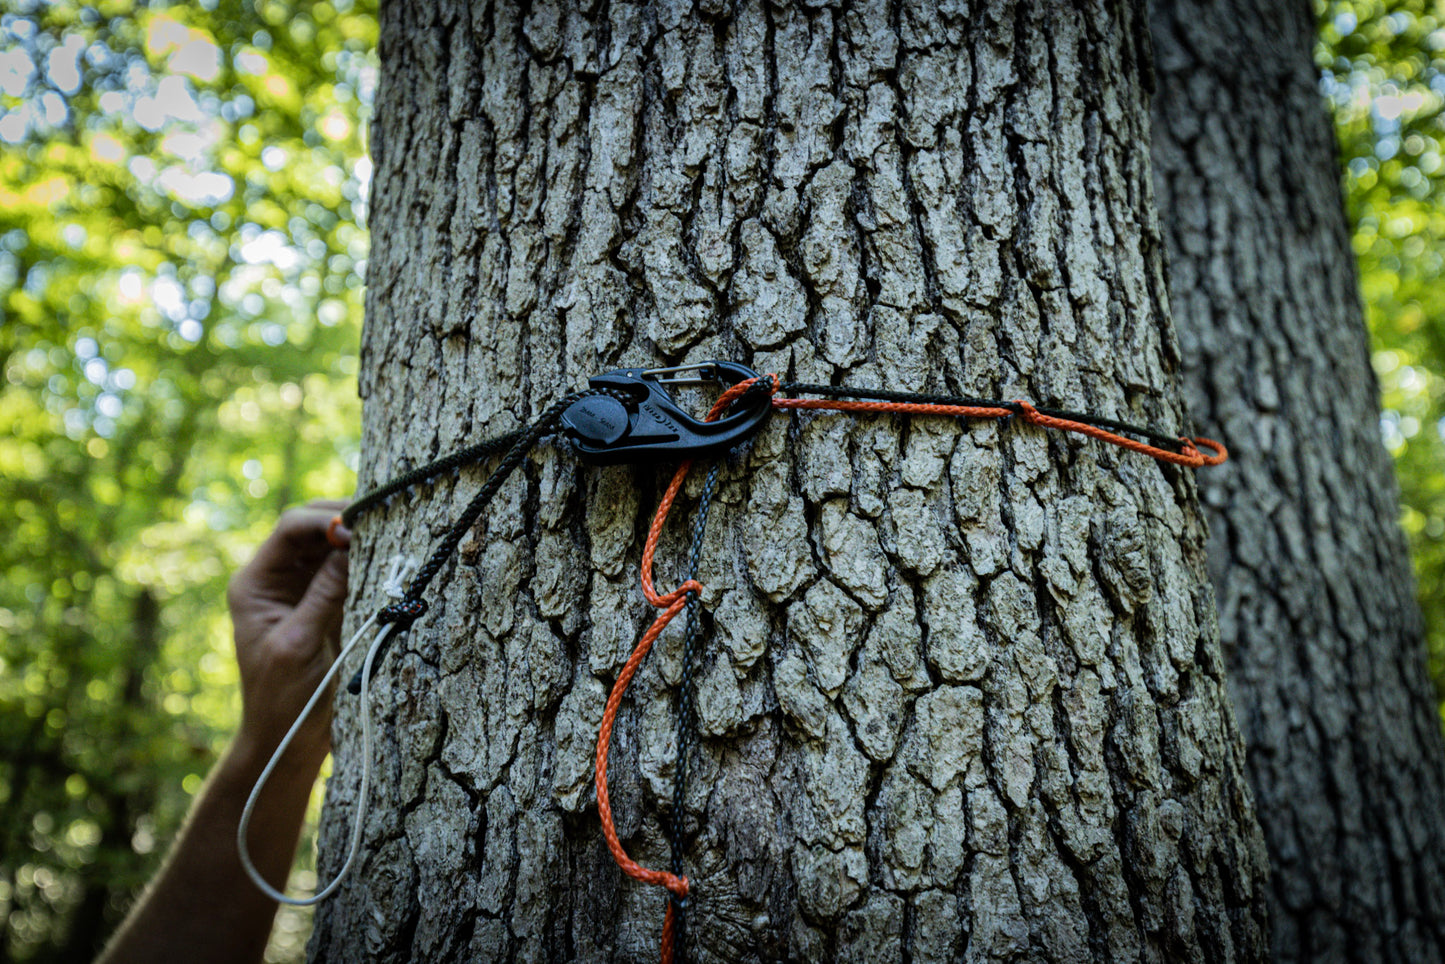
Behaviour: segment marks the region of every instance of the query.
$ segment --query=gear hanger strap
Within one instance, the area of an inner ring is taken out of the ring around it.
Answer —
[[[483,500],[472,521],[495,493],[486,491],[495,479],[498,488],[529,450],[559,423],[580,456],[603,462],[641,461],[662,456],[676,459],[735,448],[762,427],[768,407],[755,404],[761,397],[770,397],[770,410],[826,410],[864,414],[895,414],[978,419],[1018,418],[1039,426],[1078,433],[1167,462],[1188,467],[1218,466],[1229,457],[1224,445],[1206,438],[1180,436],[1094,414],[1040,406],[1024,401],[780,381],[776,374],[761,376],[735,363],[711,362],[668,369],[624,369],[593,378],[591,387],[560,400],[529,427],[479,442],[408,471],[363,494],[332,521],[330,537],[338,525],[353,527],[362,515],[414,487],[433,484],[439,477],[502,452],[507,455],[477,497]],[[747,384],[750,388],[732,398],[742,413],[728,413],[728,419],[751,416],[731,434],[702,443],[696,437],[644,432],[669,418],[685,422],[683,429],[707,426],[707,420],[695,421],[670,404],[664,386],[718,381],[721,374],[734,375],[732,386]],[[597,423],[610,417],[628,420],[626,428],[614,435]],[[578,404],[591,397],[617,403],[592,406],[594,411],[583,411]],[[429,560],[426,583],[436,574]],[[696,372],[695,377],[679,378],[679,372]],[[648,397],[640,405],[636,393],[640,391]],[[777,397],[810,395],[816,398]]]
[[[599,817],[608,850],[621,870],[636,881],[664,887],[670,894],[659,947],[664,964],[671,962],[691,884],[682,872],[683,828],[688,758],[693,743],[691,690],[695,643],[700,630],[698,564],[708,511],[718,478],[716,463],[705,481],[694,527],[685,580],[671,592],[659,593],[654,585],[653,564],[662,528],[692,465],[693,457],[724,454],[751,438],[776,410],[1007,420],[1012,418],[1044,428],[1075,433],[1165,462],[1191,468],[1219,465],[1229,457],[1224,445],[1207,438],[1179,436],[1097,415],[1034,405],[1026,401],[783,382],[774,374],[758,375],[740,364],[718,361],[667,369],[622,369],[592,378],[588,389],[565,396],[524,429],[484,440],[404,473],[361,496],[333,520],[327,536],[335,542],[336,526],[352,527],[361,516],[403,492],[491,456],[506,453],[409,584],[399,601],[378,611],[371,619],[381,624],[395,624],[396,632],[379,637],[349,689],[357,693],[378,666],[392,637],[403,633],[428,610],[423,594],[509,476],[544,437],[560,429],[580,458],[604,464],[682,458],[656,509],[642,553],[640,583],[648,603],[661,611],[641,636],[610,690],[599,731],[595,767],[595,786]],[[678,713],[677,758],[670,826],[671,871],[652,870],[629,858],[616,832],[607,785],[609,747],[617,715],[626,690],[667,625],[682,611],[688,612]],[[698,420],[678,409],[666,386],[707,382],[728,386],[704,419]]]

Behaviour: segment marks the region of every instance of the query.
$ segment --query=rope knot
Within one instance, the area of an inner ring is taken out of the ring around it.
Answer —
[[[679,909],[686,909],[690,890],[690,879],[684,875],[674,875],[673,879],[665,882],[664,887],[669,891],[670,899]]]
[[[1017,407],[1017,413],[1026,421],[1033,424],[1041,424],[1042,417],[1034,406],[1027,400],[1018,399],[1013,401],[1013,405]]]
[[[774,373],[767,373],[755,379],[750,379],[742,383],[743,391],[734,404],[740,404],[751,403],[754,396],[770,397],[778,392],[781,386],[779,376]]]
[[[418,599],[405,599],[382,609],[376,618],[379,624],[398,623],[400,628],[404,628],[427,612],[428,606],[424,600]]]
[[[1188,440],[1199,456],[1204,466],[1216,466],[1226,461],[1229,456],[1227,448],[1220,442],[1205,437],[1195,437]],[[1206,454],[1197,450],[1201,448],[1210,449],[1210,454]]]
[[[671,591],[663,594],[655,593],[655,587],[651,593],[644,592],[653,606],[660,608],[664,608],[672,605],[683,599],[690,593],[701,595],[702,585],[695,579],[689,579]]]

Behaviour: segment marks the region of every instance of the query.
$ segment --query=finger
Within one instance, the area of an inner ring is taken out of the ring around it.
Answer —
[[[335,512],[319,505],[289,510],[282,515],[273,531],[258,549],[255,556],[243,571],[243,578],[257,589],[268,594],[279,588],[283,590],[282,595],[296,599],[332,550],[324,534]]]
[[[307,503],[304,509],[325,511],[331,514],[328,520],[325,536],[327,543],[333,548],[345,550],[349,548],[352,540],[352,531],[342,524],[342,515],[348,503],[342,500],[316,499]]]
[[[328,526],[326,537],[329,543],[337,549],[349,549],[353,536],[351,530],[344,525],[342,516],[339,512],[332,519]]]
[[[279,518],[275,529],[267,541],[293,547],[314,546],[318,544],[318,536],[324,537],[325,531],[330,522],[346,505],[342,502],[330,500],[326,501],[317,500],[304,506],[288,509]]]
[[[339,640],[344,604],[347,595],[348,555],[342,551],[332,551],[312,577],[296,607],[283,621],[277,636],[282,645],[292,649],[294,654],[309,659],[326,644],[334,659]]]

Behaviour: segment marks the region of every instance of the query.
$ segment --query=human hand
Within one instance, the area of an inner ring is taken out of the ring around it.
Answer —
[[[286,512],[250,563],[231,578],[227,593],[241,681],[243,712],[237,747],[252,759],[269,759],[336,657],[347,587],[348,559],[346,550],[334,548],[327,540],[328,523],[345,506],[343,502],[319,500]],[[323,699],[301,728],[282,761],[314,774],[330,748],[331,700]],[[349,545],[350,532],[338,527],[336,542]]]

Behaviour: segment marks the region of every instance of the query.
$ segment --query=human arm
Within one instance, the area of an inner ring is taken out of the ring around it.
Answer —
[[[256,961],[262,957],[277,906],[246,877],[236,848],[236,832],[246,798],[265,764],[336,656],[346,588],[346,551],[331,548],[326,539],[327,525],[343,504],[320,501],[286,513],[251,562],[231,579],[227,595],[233,622],[243,701],[242,723],[238,735],[209,775],[167,860],[101,957],[102,964],[126,964],[159,960]],[[285,886],[311,790],[329,748],[330,700],[324,698],[283,756],[255,807],[248,837],[252,859],[263,876],[279,888]]]

